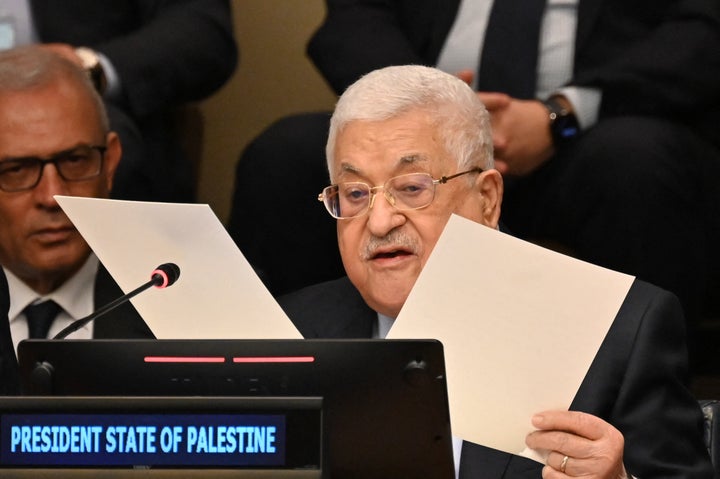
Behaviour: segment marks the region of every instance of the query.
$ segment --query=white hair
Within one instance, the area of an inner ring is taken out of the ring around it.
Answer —
[[[420,110],[428,113],[442,140],[447,153],[455,159],[460,170],[478,166],[486,170],[493,167],[492,139],[489,114],[477,95],[468,85],[458,78],[434,68],[416,65],[388,67],[376,70],[365,75],[349,87],[340,97],[331,118],[326,153],[330,178],[334,178],[334,149],[338,136],[347,124],[354,121],[381,121],[391,119],[408,112]]]
[[[89,97],[96,109],[101,126],[105,132],[109,131],[109,123],[106,109],[102,100],[86,72],[68,60],[57,54],[35,45],[28,45],[0,52],[0,94],[27,91],[53,84],[59,81],[67,81],[83,94]]]

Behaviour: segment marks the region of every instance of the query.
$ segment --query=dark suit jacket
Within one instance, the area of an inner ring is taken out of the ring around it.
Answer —
[[[127,302],[95,320],[93,332],[93,337],[97,339],[154,339],[154,335],[131,303]],[[10,332],[7,314],[9,306],[9,296],[7,290],[7,280],[1,267],[0,270],[0,395],[9,395],[18,394],[20,390],[17,361]],[[112,278],[105,268],[101,264],[96,277],[94,295],[95,309],[99,308],[123,295],[122,291]]]
[[[18,368],[9,326],[8,312],[10,303],[7,281],[3,270],[0,267],[0,395],[7,395],[16,393],[17,385],[19,383],[18,374]]]
[[[132,304],[128,301],[101,316],[94,321],[93,338],[98,339],[145,339],[154,338],[153,334]],[[123,295],[123,292],[104,267],[100,265],[95,283],[94,300],[95,309],[98,309]]]
[[[720,4],[715,0],[579,0],[573,77],[571,85],[599,87],[604,92],[600,116],[643,115],[666,117],[697,127],[713,140],[718,141],[715,129],[717,115],[720,110],[720,89],[716,86],[720,73]],[[327,0],[328,13],[325,21],[309,43],[308,53],[335,91],[340,93],[364,73],[389,65],[416,64],[434,65],[455,18],[460,0]]]
[[[684,386],[687,364],[682,311],[674,295],[637,279],[633,284],[571,405],[571,409],[593,414],[609,422],[623,433],[625,440],[624,462],[629,473],[643,479],[656,477],[713,478],[713,469],[703,442],[702,416],[697,402]],[[305,338],[369,338],[378,315],[368,307],[346,276],[338,280],[319,284],[279,298],[280,304]],[[541,466],[533,461],[467,443],[463,451],[461,477],[471,478],[528,477],[540,478]]]
[[[123,85],[124,98],[108,105],[112,126],[121,133],[121,138],[130,151],[125,151],[113,194],[127,199],[174,200],[191,201],[186,195],[193,187],[190,161],[179,163],[180,149],[175,134],[175,109],[185,103],[202,99],[218,89],[233,73],[238,60],[228,0],[115,0],[108,2],[89,0],[56,1],[52,0],[30,0],[32,13],[40,39],[43,43],[58,42],[90,47],[106,55],[115,67]],[[148,158],[143,164],[133,164],[134,171],[126,173],[127,164],[137,156]],[[127,185],[122,182],[128,174],[137,185]]]

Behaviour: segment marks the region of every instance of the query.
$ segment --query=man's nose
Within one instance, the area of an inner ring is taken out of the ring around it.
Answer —
[[[401,225],[405,222],[405,215],[394,207],[395,200],[393,196],[383,190],[382,193],[378,191],[371,197],[368,214],[368,221],[367,225],[371,233],[376,236],[380,237],[384,236],[397,227]],[[383,198],[378,199],[379,195]]]
[[[46,205],[55,205],[57,204],[54,198],[55,195],[66,195],[68,192],[66,181],[61,177],[55,164],[50,163],[46,163],[41,172],[41,177],[39,182],[35,188],[34,193],[39,202]]]

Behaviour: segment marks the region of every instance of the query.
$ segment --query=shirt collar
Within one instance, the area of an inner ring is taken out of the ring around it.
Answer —
[[[382,314],[378,313],[378,320],[373,332],[373,337],[383,339],[386,337],[394,323],[395,318],[391,318]]]
[[[46,295],[40,295],[7,269],[4,268],[11,300],[8,315],[11,323],[17,319],[27,305],[42,300],[52,299],[61,306],[66,313],[76,320],[92,313],[94,306],[94,294],[87,294],[88,291],[94,291],[94,280],[99,264],[97,257],[92,252],[81,268],[69,279],[54,291]]]

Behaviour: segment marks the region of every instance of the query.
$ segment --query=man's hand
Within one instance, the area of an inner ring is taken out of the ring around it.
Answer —
[[[496,168],[503,174],[522,176],[533,172],[550,158],[554,150],[549,128],[549,121],[547,109],[541,102],[534,100],[518,100],[499,93],[480,92],[478,95],[490,113],[493,133],[494,154],[496,162]]]
[[[624,439],[621,433],[611,425],[598,417],[585,413],[573,411],[545,411],[534,416],[531,421],[538,430],[531,433],[526,437],[526,445],[532,449],[550,451],[542,474],[544,479],[560,479],[568,476],[603,479],[623,479],[627,477],[623,462]]]
[[[478,92],[479,97],[489,111],[491,118],[495,164],[496,169],[503,174],[519,176],[530,174],[549,159],[554,152],[552,137],[550,133],[548,111],[542,103],[534,100],[530,101],[514,99],[506,94],[497,92]],[[459,78],[471,86],[475,75],[472,70],[462,70],[454,74]]]

